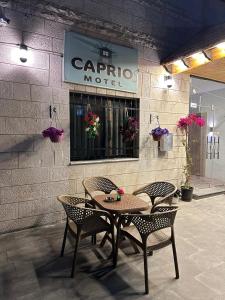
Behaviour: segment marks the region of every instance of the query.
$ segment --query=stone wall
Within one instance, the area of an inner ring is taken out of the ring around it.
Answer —
[[[144,39],[136,39],[133,44],[138,48],[139,62],[138,94],[133,94],[66,83],[62,81],[63,47],[64,30],[72,29],[93,36],[99,37],[126,45],[131,46],[132,35],[123,37],[119,30],[124,27],[112,22],[106,31],[103,27],[101,33],[93,27],[87,32],[88,23],[77,21],[77,27],[75,17],[79,14],[70,10],[71,20],[70,25],[63,12],[50,15],[43,11],[28,9],[33,15],[23,16],[28,7],[22,5],[25,1],[14,1],[13,7],[7,10],[7,15],[11,20],[10,25],[4,28],[0,28],[0,158],[0,232],[6,232],[49,223],[60,222],[64,216],[61,206],[56,202],[56,195],[67,193],[83,196],[82,178],[99,175],[110,177],[117,185],[122,186],[129,192],[144,184],[157,180],[167,180],[179,185],[181,177],[184,158],[184,150],[176,133],[176,125],[177,119],[188,112],[189,92],[189,78],[186,74],[174,77],[175,82],[172,88],[168,89],[164,87],[164,78],[165,70],[159,63],[157,45],[144,44]],[[139,161],[113,163],[78,165],[70,165],[69,120],[69,91],[83,91],[107,95],[140,97],[140,157]],[[161,126],[166,127],[174,134],[174,149],[163,156],[158,154],[157,143],[153,142],[148,133],[156,124],[149,124],[149,113],[159,115]],[[42,130],[49,126],[49,104],[54,104],[57,108],[62,126],[65,130],[66,135],[64,141],[60,144],[52,144],[41,136]],[[22,31],[24,42],[29,46],[39,50],[30,50],[33,57],[25,64],[19,62],[14,55],[15,47],[9,43],[17,44],[21,42]],[[93,20],[98,20],[90,8],[89,12],[83,11],[83,18],[86,13],[92,16]],[[110,13],[116,16],[119,8],[115,6]],[[160,50],[166,45],[161,37]],[[147,42],[151,40],[151,35],[146,35]],[[129,19],[129,9],[125,13]],[[119,20],[125,20],[122,15]]]

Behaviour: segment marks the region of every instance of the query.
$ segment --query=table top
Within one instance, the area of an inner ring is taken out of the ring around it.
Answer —
[[[116,197],[116,194],[105,194],[103,195],[98,195],[94,196],[94,202],[95,200],[97,206],[104,210],[106,210],[110,212],[115,214],[126,213],[135,213],[135,212],[147,210],[149,208],[149,204],[136,196],[130,194],[126,194],[122,195],[122,197],[120,201],[110,202],[105,202],[106,197],[110,196],[112,197]]]

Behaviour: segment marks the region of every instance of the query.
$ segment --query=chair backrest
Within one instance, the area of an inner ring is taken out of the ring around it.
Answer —
[[[150,198],[152,202],[153,206],[154,205],[154,201],[156,197],[164,197],[165,199],[170,197],[171,196],[176,192],[177,188],[175,185],[169,182],[161,181],[157,181],[159,182],[154,182],[144,186],[133,192],[134,195],[142,194],[143,193],[147,194]]]
[[[71,220],[78,226],[82,226],[88,218],[95,217],[106,216],[110,218],[110,215],[106,212],[101,210],[89,208],[85,207],[86,203],[87,205],[89,201],[88,199],[80,198],[68,195],[61,195],[57,197],[58,201],[60,201],[63,206],[66,213],[67,217]]]
[[[119,188],[109,179],[104,177],[100,177],[92,177],[84,179],[82,183],[84,187],[85,191],[85,195],[89,195],[92,199],[93,195],[93,193],[99,191],[106,193],[104,194],[108,194],[110,193],[114,190],[116,190]]]
[[[164,229],[169,227],[172,228],[175,220],[176,215],[178,208],[177,206],[159,206],[155,208],[155,212],[147,215],[141,214],[137,214],[121,215],[119,222],[119,227],[123,220],[124,220],[128,221],[134,224],[143,239],[145,239],[152,233],[161,229]]]

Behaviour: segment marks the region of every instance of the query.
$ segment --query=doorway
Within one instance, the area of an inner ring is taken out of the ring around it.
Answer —
[[[195,198],[200,198],[202,197],[225,192],[225,84],[211,80],[195,77],[191,77],[190,102],[190,112],[195,113],[205,118],[206,122],[206,126],[197,128],[191,130],[189,139],[193,165],[192,168],[192,183],[194,187]]]

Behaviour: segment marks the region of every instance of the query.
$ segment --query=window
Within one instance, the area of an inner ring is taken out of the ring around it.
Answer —
[[[71,152],[71,161],[107,159],[120,158],[138,158],[139,154],[139,134],[138,130],[139,124],[139,99],[129,98],[112,97],[78,93],[70,93],[70,130]],[[94,138],[90,138],[86,130],[85,116],[87,116],[88,112],[92,112],[98,116],[100,120],[100,126],[98,130],[98,135]],[[132,120],[135,124],[132,128],[128,126]]]

